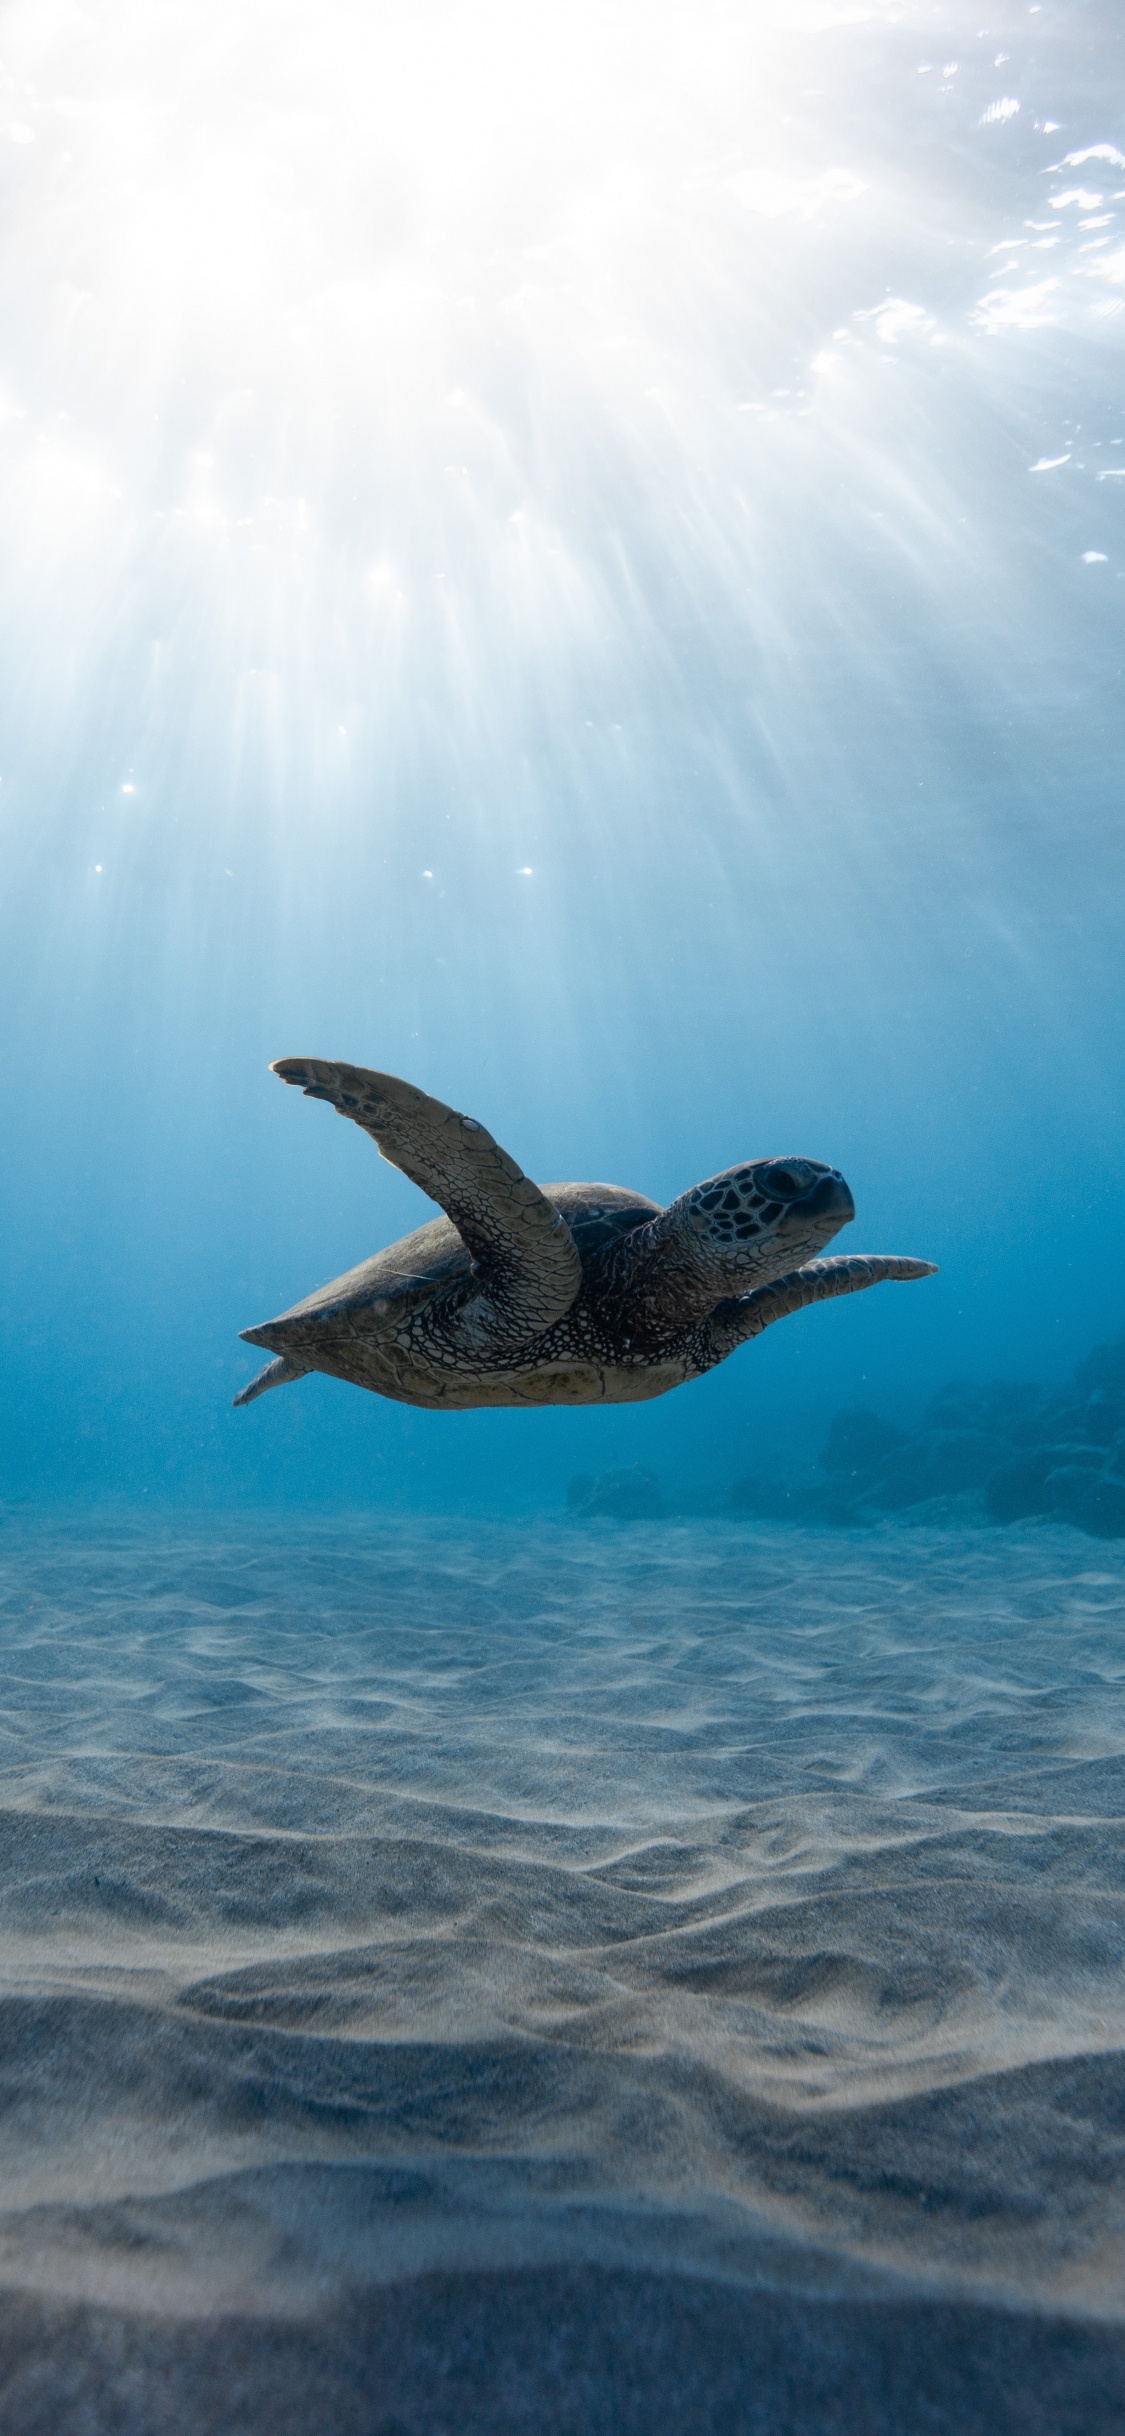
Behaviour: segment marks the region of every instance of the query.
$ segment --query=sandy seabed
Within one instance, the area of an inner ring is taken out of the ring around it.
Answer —
[[[18,1517],[0,1535],[0,2144],[0,2423],[6,2436],[516,2436],[652,2434],[1063,2436],[1125,2424],[1125,1550],[1061,1530],[837,1534],[745,1525],[511,1527],[206,1517],[117,1521]]]

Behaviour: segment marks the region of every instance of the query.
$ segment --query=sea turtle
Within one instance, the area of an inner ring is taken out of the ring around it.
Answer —
[[[289,1057],[272,1066],[281,1079],[328,1103],[372,1135],[383,1154],[446,1212],[243,1337],[276,1357],[233,1399],[237,1406],[310,1371],[322,1371],[394,1399],[433,1409],[628,1402],[649,1399],[707,1371],[774,1321],[812,1302],[889,1280],[910,1280],[934,1273],[934,1263],[904,1257],[811,1258],[855,1215],[851,1192],[837,1169],[800,1157],[757,1159],[697,1184],[665,1209],[637,1192],[593,1182],[535,1186],[479,1123],[390,1075],[335,1062]]]

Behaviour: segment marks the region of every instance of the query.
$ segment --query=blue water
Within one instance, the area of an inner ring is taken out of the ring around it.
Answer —
[[[1125,464],[1125,85],[1119,12],[1107,5],[933,6],[523,12],[331,8],[137,11],[120,0],[96,21],[17,6],[5,35],[3,725],[3,1492],[9,1499],[554,1512],[572,1474],[637,1463],[694,1488],[744,1475],[781,1443],[809,1452],[841,1405],[908,1419],[949,1376],[1058,1379],[1125,1320],[1117,1256],[1123,1163],[1119,915]],[[536,1178],[609,1178],[663,1200],[743,1157],[800,1151],[844,1169],[859,1215],[838,1247],[932,1256],[941,1278],[804,1313],[660,1404],[588,1413],[424,1415],[319,1378],[232,1414],[255,1357],[237,1335],[425,1218],[429,1205],[357,1135],[275,1083],[267,1060],[291,1052],[342,1057],[397,1072],[480,1118]]]
[[[1125,766],[1125,17],[1115,0],[828,0],[374,0],[11,1],[0,37],[0,2102],[0,2421],[11,2436],[436,2436],[904,2436],[1100,2436],[1124,2414],[1125,1363],[1121,769]],[[801,1153],[844,1172],[858,1215],[833,1248],[934,1260],[938,1276],[807,1309],[656,1403],[572,1411],[423,1413],[319,1376],[231,1410],[262,1358],[239,1335],[420,1224],[432,1206],[362,1135],[269,1074],[288,1055],[387,1069],[481,1121],[534,1179],[617,1182],[663,1202],[735,1162]]]

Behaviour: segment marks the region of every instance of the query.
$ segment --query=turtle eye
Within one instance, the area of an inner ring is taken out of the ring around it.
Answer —
[[[806,1188],[804,1180],[795,1176],[792,1170],[783,1163],[773,1163],[764,1173],[761,1178],[762,1187],[770,1194],[786,1199],[798,1197]]]

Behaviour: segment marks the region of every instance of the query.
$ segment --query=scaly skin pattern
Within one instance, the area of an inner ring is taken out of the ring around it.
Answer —
[[[656,1335],[646,1330],[644,1343],[622,1345],[615,1303],[602,1292],[601,1261],[592,1260],[572,1306],[562,1319],[501,1355],[478,1343],[473,1325],[474,1281],[467,1274],[400,1316],[388,1330],[367,1331],[361,1314],[347,1315],[348,1343],[325,1348],[316,1366],[399,1400],[434,1408],[563,1405],[648,1400],[701,1373],[722,1356],[710,1347],[706,1323]]]
[[[709,1371],[772,1321],[827,1296],[859,1290],[886,1277],[912,1278],[929,1272],[929,1264],[876,1256],[795,1266],[803,1238],[770,1247],[785,1271],[743,1295],[722,1297],[700,1315],[669,1324],[653,1221],[667,1217],[641,1196],[602,1186],[550,1186],[546,1192],[567,1218],[582,1259],[582,1283],[565,1317],[501,1354],[474,1340],[473,1311],[479,1294],[465,1246],[449,1221],[439,1218],[271,1324],[245,1333],[249,1339],[289,1359],[286,1378],[313,1368],[394,1399],[435,1410],[647,1401]],[[689,1300],[695,1279],[690,1243],[684,1242],[672,1298],[678,1310]]]
[[[276,1357],[234,1401],[240,1404],[316,1369],[393,1399],[435,1409],[628,1402],[651,1399],[708,1371],[761,1329],[811,1302],[883,1281],[929,1275],[932,1264],[882,1255],[822,1262],[815,1257],[855,1213],[850,1191],[837,1170],[804,1158],[758,1159],[709,1178],[663,1210],[640,1194],[597,1183],[536,1187],[480,1123],[391,1075],[334,1061],[289,1057],[273,1071],[352,1122],[447,1212],[270,1322],[242,1333]]]

